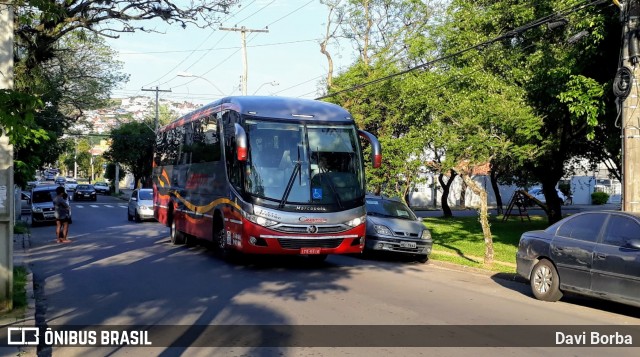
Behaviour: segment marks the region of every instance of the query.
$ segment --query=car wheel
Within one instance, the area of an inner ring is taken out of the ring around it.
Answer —
[[[416,261],[420,263],[427,263],[428,259],[428,255],[419,255],[416,257]]]
[[[133,221],[133,217],[129,212],[129,210],[127,210],[127,217],[128,221]]]
[[[549,260],[543,259],[538,262],[533,268],[530,279],[530,283],[533,294],[536,298],[540,300],[553,302],[559,300],[563,295],[559,288],[560,284],[559,276],[555,267]]]
[[[170,238],[171,242],[175,245],[183,244],[184,242],[184,237],[183,233],[182,233],[176,229],[175,220],[172,220],[170,228]]]
[[[95,202],[97,201],[97,197],[95,197],[91,200]]]
[[[135,221],[139,223],[142,221],[140,216],[139,215],[137,211],[135,213]]]

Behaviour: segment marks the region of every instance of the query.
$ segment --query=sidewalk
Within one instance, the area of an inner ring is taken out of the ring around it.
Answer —
[[[23,327],[27,328],[36,326],[35,315],[36,309],[33,279],[33,275],[29,268],[28,259],[30,244],[30,232],[22,234],[13,234],[13,268],[22,266],[27,270],[28,274],[25,288],[27,297],[27,305],[23,314],[19,315],[9,312],[4,316],[0,317],[0,325],[3,328],[12,328]],[[37,346],[12,346],[0,348],[0,356],[37,356]]]

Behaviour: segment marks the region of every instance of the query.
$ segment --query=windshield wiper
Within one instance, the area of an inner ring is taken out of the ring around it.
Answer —
[[[296,174],[300,174],[300,181],[301,179],[301,170],[300,149],[298,145],[298,157],[296,162],[292,173],[290,177],[287,185],[283,194],[283,196],[279,205],[279,208],[283,208],[287,200],[292,188],[293,184],[294,183]]]

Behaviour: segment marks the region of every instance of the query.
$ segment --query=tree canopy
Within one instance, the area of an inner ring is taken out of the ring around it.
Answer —
[[[155,133],[151,128],[150,123],[142,122],[131,122],[123,124],[118,128],[112,130],[110,134],[111,142],[110,149],[103,155],[107,160],[114,163],[118,163],[125,166],[134,176],[134,183],[150,177],[152,168],[153,152],[154,145],[156,138]]]

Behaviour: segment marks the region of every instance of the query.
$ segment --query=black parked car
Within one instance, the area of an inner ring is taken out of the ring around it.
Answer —
[[[88,200],[95,201],[97,200],[97,196],[95,188],[91,185],[85,184],[78,184],[73,194],[73,201]]]
[[[430,232],[407,205],[399,201],[379,196],[367,195],[366,200],[367,217],[366,228],[365,251],[374,252],[387,252],[393,254],[400,254],[415,257],[418,261],[423,263],[427,262],[433,243]]]
[[[535,298],[547,301],[557,301],[562,297],[563,291],[567,291],[624,303],[640,306],[640,214],[614,211],[597,211],[576,214],[559,221],[543,231],[526,232],[521,236],[517,256],[517,273],[529,280]]]

